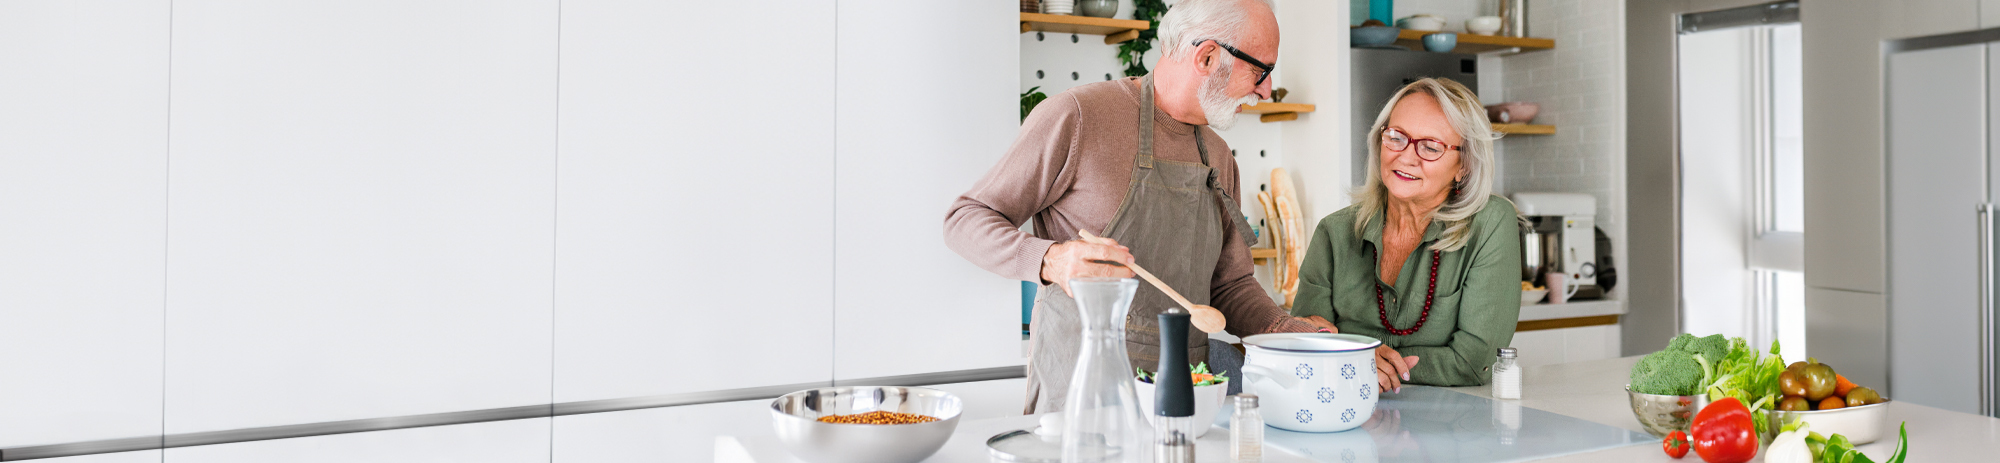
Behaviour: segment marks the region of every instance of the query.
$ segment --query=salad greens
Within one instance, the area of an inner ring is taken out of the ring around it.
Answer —
[[[1190,367],[1191,378],[1196,387],[1226,383],[1229,379],[1226,375],[1217,373],[1210,373],[1205,362]],[[1135,367],[1136,379],[1149,384],[1154,383],[1154,375],[1138,367]]]
[[[1775,407],[1782,395],[1778,379],[1787,366],[1780,354],[1778,342],[1773,341],[1768,356],[1747,347],[1747,342],[1741,338],[1731,338],[1728,352],[1718,359],[1708,359],[1705,354],[1695,354],[1695,360],[1702,365],[1704,390],[1712,402],[1727,397],[1734,397],[1746,404],[1752,411],[1758,435],[1769,435],[1770,425],[1767,412]]]
[[[1808,433],[1804,438],[1806,449],[1810,454],[1809,463],[1877,463],[1858,450],[1845,435],[1837,434],[1823,437],[1818,432],[1809,432],[1805,423],[1795,420],[1783,426],[1785,433],[1780,436],[1780,440],[1797,433]],[[1907,421],[1899,425],[1899,441],[1893,454],[1881,463],[1904,463],[1907,457],[1908,444]],[[1786,448],[1786,456],[1777,453],[1780,448],[1775,440],[1771,449],[1772,453],[1767,455],[1767,462],[1800,461],[1796,451]]]

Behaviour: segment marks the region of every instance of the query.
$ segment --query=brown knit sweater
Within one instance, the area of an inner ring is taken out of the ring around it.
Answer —
[[[1041,262],[1048,248],[1057,241],[1075,240],[1078,228],[1099,231],[1109,225],[1127,193],[1138,145],[1139,78],[1127,78],[1079,86],[1045,100],[1026,119],[1011,149],[974,187],[953,203],[943,225],[946,245],[978,266],[1005,277],[1027,281],[1040,281]],[[1317,327],[1291,317],[1269,298],[1255,278],[1248,246],[1233,229],[1225,233],[1225,249],[1212,277],[1211,304],[1228,317],[1227,331],[1238,336],[1270,332],[1312,332]],[[1155,107],[1155,157],[1165,160],[1198,163],[1202,160],[1195,146],[1194,130],[1200,130],[1225,193],[1238,191],[1240,177],[1226,142],[1211,129],[1179,122]],[[1018,227],[1031,217],[1035,219],[1033,236]]]

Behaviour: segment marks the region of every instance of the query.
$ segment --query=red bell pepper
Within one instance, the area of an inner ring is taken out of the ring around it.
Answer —
[[[1695,453],[1708,463],[1740,463],[1749,461],[1755,456],[1759,444],[1754,420],[1750,411],[1741,401],[1731,397],[1710,403],[1696,414],[1689,431]]]

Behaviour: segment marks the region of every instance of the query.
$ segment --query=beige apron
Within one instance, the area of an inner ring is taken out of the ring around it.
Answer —
[[[1153,157],[1155,104],[1151,75],[1142,78],[1138,146],[1128,191],[1110,224],[1100,234],[1129,248],[1138,262],[1194,304],[1210,305],[1212,279],[1230,227],[1243,234],[1246,244],[1257,241],[1235,203],[1222,190],[1201,137],[1201,128],[1196,126],[1194,134],[1201,164],[1159,160]],[[1081,344],[1081,322],[1075,300],[1056,285],[1047,285],[1040,289],[1032,315],[1027,404],[1027,414],[1060,411],[1064,404]],[[1125,322],[1126,348],[1133,367],[1156,370],[1159,360],[1157,314],[1177,304],[1152,285],[1140,284]],[[1206,333],[1189,329],[1189,359],[1207,359],[1209,347]]]

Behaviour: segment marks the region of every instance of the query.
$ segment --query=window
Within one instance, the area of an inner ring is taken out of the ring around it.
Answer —
[[[1802,87],[1799,26],[1795,23],[1687,31],[1679,37],[1681,226],[1682,328],[1685,333],[1742,336],[1760,350],[1778,340],[1787,359],[1804,358]]]

